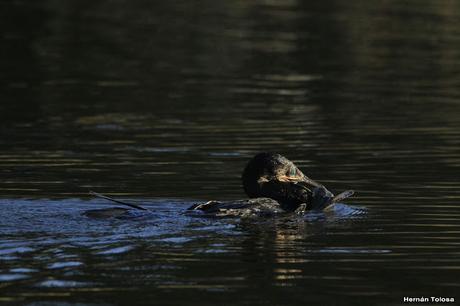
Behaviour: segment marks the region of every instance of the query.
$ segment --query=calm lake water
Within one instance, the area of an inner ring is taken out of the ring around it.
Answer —
[[[105,305],[110,304],[211,305],[402,305],[404,297],[438,296],[460,298],[460,3],[456,1],[298,1],[294,0],[218,1],[126,1],[120,0],[2,1],[0,10],[0,302],[30,305]],[[268,150],[286,155],[311,177],[335,191],[355,189],[358,194],[326,214],[246,221],[196,219],[181,214],[189,205],[204,200],[245,198],[239,176],[248,159],[258,152]],[[141,203],[152,211],[127,220],[92,220],[80,215],[83,210],[112,206],[104,200],[89,198],[88,189]]]

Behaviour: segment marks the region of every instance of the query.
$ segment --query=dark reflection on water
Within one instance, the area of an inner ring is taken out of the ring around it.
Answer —
[[[32,301],[99,303],[213,304],[217,303],[248,304],[401,304],[403,296],[458,296],[460,259],[460,185],[458,181],[460,146],[460,4],[453,1],[382,2],[340,1],[173,1],[48,1],[36,2],[0,1],[0,194],[1,200],[0,243],[0,301],[27,303]],[[248,158],[262,150],[278,151],[296,162],[309,175],[337,191],[354,188],[358,195],[331,215],[311,215],[304,219],[281,219],[251,223],[234,220],[203,220],[186,218],[179,213],[195,200],[243,198],[239,175]],[[103,204],[84,200],[89,189],[133,199],[151,199],[153,215],[132,220],[89,221],[78,214],[81,210]]]

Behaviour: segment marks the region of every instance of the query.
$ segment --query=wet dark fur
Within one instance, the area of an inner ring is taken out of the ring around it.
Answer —
[[[336,197],[322,185],[306,177],[291,161],[279,154],[265,153],[259,153],[248,162],[242,174],[243,187],[250,199],[223,202],[217,201],[210,201],[193,205],[185,212],[191,215],[213,217],[231,217],[272,216],[280,213],[291,212],[303,213],[309,210],[323,210],[337,201],[352,195],[352,191],[343,192]],[[110,208],[108,209],[87,211],[84,215],[94,218],[122,217],[130,211],[122,208]],[[92,192],[92,195],[135,208],[140,210],[146,209],[134,204],[128,203]]]
[[[266,197],[271,198],[279,202],[283,209],[287,211],[292,211],[298,208],[301,203],[311,203],[312,191],[304,185],[300,184],[296,184],[289,182],[282,182],[274,180],[277,173],[273,170],[279,169],[288,164],[291,164],[295,167],[288,159],[281,155],[264,152],[258,154],[251,159],[246,166],[243,172],[242,177],[243,186],[246,193],[250,198]],[[260,182],[260,177],[268,177],[268,182]]]

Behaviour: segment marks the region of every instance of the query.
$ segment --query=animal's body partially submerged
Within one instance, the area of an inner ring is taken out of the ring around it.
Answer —
[[[193,205],[188,209],[186,213],[191,216],[212,217],[267,217],[277,215],[285,212],[276,200],[268,198],[257,198],[251,199],[229,201],[210,201]]]
[[[312,180],[303,174],[293,163],[283,156],[279,154],[265,153],[259,153],[250,160],[245,168],[242,176],[243,186],[246,193],[251,199],[247,200],[231,201],[224,202],[214,201],[193,205],[188,211],[201,211],[204,216],[247,216],[260,215],[262,216],[273,215],[285,212],[304,212],[310,210],[322,210],[334,203],[344,199],[352,195],[354,191],[347,191],[335,196],[322,185]]]
[[[192,215],[212,217],[237,217],[260,216],[271,216],[282,213],[291,212],[301,213],[311,210],[322,210],[334,203],[353,195],[353,191],[345,191],[335,196],[322,185],[312,180],[303,174],[291,161],[279,154],[261,153],[253,157],[248,163],[243,172],[242,179],[244,190],[251,199],[231,201],[209,201],[205,203],[195,204],[188,209],[187,213]],[[93,193],[94,195],[139,209],[146,210],[136,205],[126,203]],[[91,217],[98,217],[97,209],[84,214]],[[99,210],[101,217],[111,216],[106,210]],[[119,209],[113,210],[118,217],[123,212]]]

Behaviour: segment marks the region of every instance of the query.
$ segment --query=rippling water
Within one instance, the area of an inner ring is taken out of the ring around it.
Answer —
[[[460,258],[460,101],[460,4],[454,1],[374,2],[328,0],[313,4],[299,1],[138,1],[0,1],[0,264],[0,301],[20,304],[45,303],[199,305],[298,305],[302,304],[401,305],[403,297],[438,296],[455,297],[458,303]],[[335,191],[355,188],[357,195],[329,213],[249,222],[237,220],[203,220],[182,215],[183,209],[200,200],[244,198],[239,176],[247,160],[257,152],[268,150],[279,152],[294,161],[307,174]],[[87,197],[88,189],[143,203],[152,212],[121,220],[88,220],[80,212],[111,204]]]

